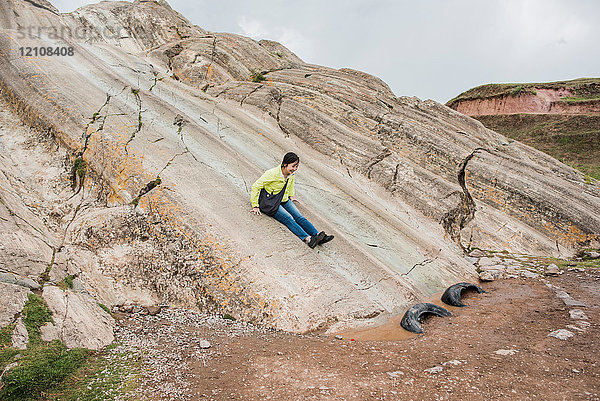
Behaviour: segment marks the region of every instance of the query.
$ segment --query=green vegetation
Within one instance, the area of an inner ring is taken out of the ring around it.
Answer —
[[[560,115],[538,114],[516,114],[514,115],[501,115],[479,116],[474,117],[487,127],[510,138],[517,140],[548,154],[566,164],[583,172],[587,176],[585,181],[591,184],[593,179],[600,180],[600,115]]]
[[[50,280],[50,272],[54,263],[56,253],[56,249],[53,249],[53,252],[51,260],[49,264],[45,270],[40,276],[39,280],[41,285],[46,282]]]
[[[15,326],[15,324],[14,323],[6,326],[0,329],[0,350],[11,346],[12,342],[11,340],[13,331]]]
[[[262,73],[258,72],[259,73],[256,73],[251,76],[251,81],[259,83],[267,79],[265,77]]]
[[[72,401],[97,401],[113,399],[117,396],[130,393],[138,387],[139,379],[143,360],[141,355],[120,349],[116,343],[101,351],[89,353],[87,361],[62,382],[47,393],[46,397],[51,400]]]
[[[41,340],[40,327],[47,322],[52,322],[51,313],[43,298],[30,293],[21,315],[29,335],[29,342],[25,350],[13,349],[11,338],[15,323],[0,329],[0,373],[10,364],[15,365],[5,372],[0,383],[0,400],[6,401],[37,400],[60,400],[64,401],[113,399],[117,396],[129,393],[138,386],[143,358],[140,353],[120,349],[114,344],[101,351],[92,351],[80,348],[69,349],[59,340],[45,342]]]
[[[600,100],[600,96],[594,96],[592,97],[563,97],[560,99],[561,101],[570,102],[575,102],[573,103],[580,102],[595,101]]]
[[[581,99],[575,101],[592,100],[600,97],[600,78],[582,78],[569,81],[561,81],[546,83],[525,83],[503,84],[491,84],[483,85],[467,90],[445,104],[450,107],[459,100],[467,100],[507,96],[516,96],[526,94],[537,94],[536,90],[541,89],[568,89],[572,94],[574,99]]]
[[[236,319],[236,318],[226,313],[224,314],[223,314],[222,318],[226,320],[228,320],[235,321]]]
[[[66,346],[58,340],[50,342],[42,342],[41,337],[40,327],[48,322],[52,322],[51,313],[43,298],[34,294],[29,294],[21,315],[29,337],[27,349],[21,350],[13,348],[10,340],[15,324],[10,325],[2,329],[0,333],[0,369],[2,370],[12,362],[17,362],[16,366],[6,372],[2,377],[0,400],[27,400],[38,399],[44,390],[51,387],[60,382],[81,366],[85,361],[88,351],[84,349],[67,350]]]
[[[85,362],[88,351],[84,349],[67,350],[66,346],[58,340],[29,349],[24,357],[19,360],[19,365],[9,370],[3,377],[2,399],[7,401],[16,400],[27,400],[39,398],[44,390],[51,388],[63,380],[81,366]]]
[[[41,342],[41,336],[40,327],[49,322],[53,322],[50,311],[44,299],[37,295],[30,293],[28,296],[28,300],[25,305],[22,312],[23,321],[27,330],[29,337],[29,342],[28,346],[36,345]]]
[[[64,280],[58,283],[57,282],[57,286],[63,290],[70,289],[74,288],[73,287],[73,279],[76,278],[72,275],[68,275]]]
[[[98,307],[99,306],[106,312],[112,316],[112,313],[110,309],[105,305],[101,303],[98,303]]]
[[[79,157],[75,159],[72,169],[72,181],[74,189],[77,184],[77,178],[79,178],[79,185],[82,185],[86,174],[87,164],[83,158],[84,157]]]
[[[514,96],[513,97],[517,96],[523,92],[523,88],[521,84],[510,91],[510,96]]]
[[[596,269],[600,269],[600,259],[593,259],[585,255],[585,251],[591,251],[600,252],[598,249],[584,249],[579,252],[575,259],[571,260],[565,259],[560,259],[552,257],[541,257],[529,255],[514,255],[503,252],[489,250],[485,250],[478,248],[472,248],[484,252],[485,256],[492,257],[496,256],[507,261],[514,260],[515,256],[519,256],[516,264],[521,265],[526,269],[535,272],[539,272],[542,266],[547,266],[554,263],[560,270],[566,270],[570,268]],[[482,270],[477,267],[477,271],[479,274]]]

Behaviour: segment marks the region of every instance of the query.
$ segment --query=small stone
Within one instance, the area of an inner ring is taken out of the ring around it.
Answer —
[[[158,315],[161,311],[161,307],[157,306],[149,306],[145,309],[147,309],[149,315],[154,316]]]
[[[434,367],[427,369],[426,369],[423,371],[432,374],[436,374],[442,371],[443,369],[443,367],[441,366],[434,366]]]
[[[23,350],[26,349],[29,339],[28,333],[26,328],[21,317],[19,317],[17,321],[16,325],[12,334],[12,347]]]
[[[519,273],[520,276],[526,278],[538,278],[539,276],[539,274],[532,272],[528,270],[520,270]]]
[[[485,256],[485,253],[482,251],[477,249],[470,252],[469,256],[472,257],[476,258],[480,258]]]
[[[588,318],[586,314],[580,309],[573,309],[569,311],[570,317],[573,319],[584,320],[588,320]]]
[[[599,252],[591,251],[586,251],[585,254],[588,257],[593,259],[597,259],[600,258],[600,254]]]
[[[452,360],[448,361],[442,364],[442,365],[446,365],[448,364],[453,365],[455,366],[460,365],[464,362],[462,362],[458,360]]]
[[[343,340],[344,338],[344,337],[340,335],[336,335],[335,338],[335,339],[339,340]]]
[[[1,376],[0,374],[0,377],[4,374],[11,370],[13,368],[19,365],[19,362],[15,362],[8,364],[4,369]]]
[[[33,290],[40,290],[41,288],[40,284],[33,280],[29,278],[25,277],[20,277],[16,280],[16,284]]]
[[[583,329],[588,329],[591,325],[590,321],[580,320],[576,322],[576,324],[577,326]]]
[[[512,355],[513,355],[519,352],[518,350],[512,349],[500,349],[493,352],[496,354],[501,355],[503,356]]]
[[[76,292],[80,292],[87,293],[87,292],[80,279],[76,277],[76,278],[73,279],[72,284],[72,290]]]
[[[465,259],[470,263],[474,265],[478,263],[479,259],[478,257],[468,256],[466,256]]]
[[[121,305],[120,308],[121,312],[128,313],[132,313],[134,308],[134,306],[132,305]]]
[[[585,329],[572,325],[567,325],[566,328],[569,329],[582,333],[586,331]]]
[[[489,272],[488,271],[484,271],[480,273],[479,272],[479,277],[480,281],[488,282],[493,281],[495,280],[494,276]]]
[[[401,375],[405,375],[404,374],[402,371],[398,370],[398,371],[387,372],[388,375],[392,378],[396,378]]]
[[[574,333],[568,330],[564,329],[560,329],[554,331],[547,335],[553,337],[554,337],[561,340],[566,340],[569,338],[574,336]]]
[[[544,273],[547,275],[559,275],[561,272],[557,265],[553,264],[550,264],[545,268]]]
[[[481,257],[478,263],[478,265],[481,267],[492,266],[498,265],[501,261],[500,259],[496,257],[492,258],[486,257]]]
[[[41,340],[49,342],[60,338],[60,333],[55,325],[50,322],[47,323],[40,327],[41,336]]]
[[[205,349],[207,349],[211,347],[211,345],[209,341],[205,340],[200,340],[199,344],[200,348]]]

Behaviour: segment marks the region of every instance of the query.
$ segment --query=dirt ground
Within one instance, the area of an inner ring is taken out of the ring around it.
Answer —
[[[145,373],[144,399],[239,400],[492,400],[500,399],[600,400],[600,273],[597,269],[584,272],[570,271],[558,276],[545,279],[564,290],[586,307],[567,307],[541,279],[510,279],[481,284],[487,294],[465,293],[463,299],[468,307],[451,309],[455,315],[445,318],[431,317],[422,322],[425,333],[397,341],[353,340],[347,333],[342,341],[326,335],[296,335],[256,329],[239,329],[239,323],[225,321],[218,330],[211,324],[191,324],[181,319],[176,323],[163,312],[154,318],[132,315],[121,320],[124,333],[135,334],[139,339],[153,338],[153,353],[163,359]],[[553,331],[566,328],[575,334],[564,341],[547,335]],[[569,310],[582,309],[591,324],[572,318]],[[209,349],[200,349],[197,344],[202,338],[212,343]]]

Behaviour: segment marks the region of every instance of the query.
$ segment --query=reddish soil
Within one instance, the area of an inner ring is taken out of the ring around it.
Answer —
[[[578,322],[570,317],[569,308],[538,279],[514,279],[482,284],[487,294],[467,293],[462,299],[469,307],[453,309],[454,316],[445,318],[432,317],[422,322],[425,333],[397,341],[338,340],[326,335],[293,335],[277,332],[255,333],[229,336],[215,333],[208,328],[179,327],[196,338],[207,338],[212,345],[205,358],[195,357],[175,373],[184,376],[189,385],[189,400],[216,400],[459,400],[533,399],[548,400],[600,400],[600,271],[594,270],[585,272],[570,272],[547,279],[587,306],[579,308],[589,317],[590,327],[566,340],[549,337],[548,333]],[[176,341],[168,340],[161,345],[166,352],[181,345]],[[441,365],[441,372],[431,373],[424,370]],[[168,380],[174,372],[165,371],[162,380]],[[152,328],[145,325],[144,332],[152,334]],[[506,355],[498,354],[497,350],[508,350]]]
[[[476,99],[471,99],[459,100],[451,107],[461,113],[469,116],[492,115],[499,115],[527,113],[532,114],[577,114],[600,113],[600,101],[594,100],[575,102],[569,102],[559,100],[563,97],[572,95],[569,92],[564,90],[558,91],[550,89],[537,89],[535,94],[527,93],[516,96],[507,95]]]

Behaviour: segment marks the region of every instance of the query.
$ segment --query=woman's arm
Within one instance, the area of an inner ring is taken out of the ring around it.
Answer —
[[[264,188],[265,184],[268,180],[268,171],[264,173],[263,174],[263,175],[255,181],[251,188],[251,199],[250,197],[252,207],[255,209],[259,207],[259,198],[260,190]]]

